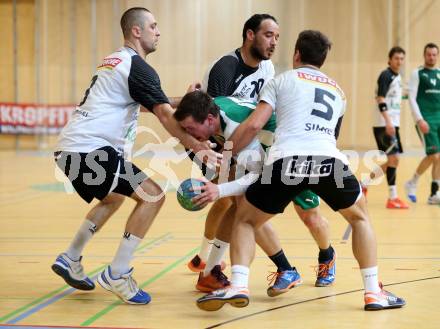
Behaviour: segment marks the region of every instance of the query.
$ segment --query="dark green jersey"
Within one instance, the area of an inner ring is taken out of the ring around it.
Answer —
[[[440,69],[437,68],[433,69],[428,69],[424,67],[420,67],[412,73],[409,84],[409,97],[412,110],[416,120],[418,120],[422,118],[426,120],[440,120]]]

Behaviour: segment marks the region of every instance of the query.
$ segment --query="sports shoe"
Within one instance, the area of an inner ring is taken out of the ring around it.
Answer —
[[[364,295],[364,299],[365,303],[364,310],[369,311],[381,310],[386,309],[403,307],[407,303],[403,299],[396,296],[390,292],[383,289],[382,283],[379,283],[381,290],[379,293],[366,292]]]
[[[439,205],[440,203],[440,192],[438,192],[434,195],[429,197],[428,200],[428,204],[433,205]]]
[[[150,295],[138,287],[136,281],[132,278],[133,268],[131,268],[126,274],[122,274],[120,278],[113,278],[111,271],[110,266],[107,266],[104,270],[98,277],[98,283],[105,289],[113,293],[126,303],[131,304],[139,304],[137,305],[148,304],[151,300]]]
[[[288,270],[280,272],[272,272],[267,278],[270,286],[275,280],[275,283],[267,289],[267,295],[270,297],[274,297],[284,293],[297,286],[301,284],[302,282],[300,275],[295,268],[292,270]]]
[[[330,260],[322,263],[319,263],[317,271],[316,270],[317,278],[314,285],[317,287],[324,287],[329,286],[335,281],[336,263],[336,254],[334,251],[333,256],[334,257]]]
[[[391,209],[407,209],[410,207],[405,202],[398,198],[394,198],[396,199],[388,199],[386,204],[386,208]]]
[[[199,308],[206,311],[214,311],[218,310],[223,307],[224,304],[228,303],[233,306],[238,308],[245,307],[249,304],[249,291],[247,288],[230,286],[223,289],[216,290],[198,299],[196,303]]]
[[[224,288],[230,285],[230,283],[227,277],[221,270],[220,265],[216,265],[211,271],[208,276],[204,276],[202,271],[199,275],[198,281],[196,285],[196,289],[202,292],[212,292],[212,291]]]
[[[195,255],[187,265],[189,269],[193,272],[198,273],[204,270],[206,266],[206,263],[203,261],[201,259],[198,255]],[[226,264],[223,260],[220,265],[221,265],[221,269],[222,271],[226,268]]]
[[[55,261],[51,267],[54,272],[58,275],[62,277],[67,284],[77,289],[82,290],[92,290],[95,288],[95,284],[92,281],[84,272],[83,267],[81,263],[82,255],[78,261],[71,260],[64,252],[57,257]]]
[[[407,181],[404,186],[408,198],[411,202],[416,203],[417,201],[416,193],[417,185],[410,180],[411,181]]]

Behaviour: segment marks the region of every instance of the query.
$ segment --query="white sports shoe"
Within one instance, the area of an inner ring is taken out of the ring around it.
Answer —
[[[411,181],[407,181],[404,186],[405,188],[408,199],[410,199],[411,202],[416,203],[417,200],[416,195],[417,185],[410,180]]]
[[[151,300],[150,295],[138,287],[136,281],[132,278],[133,268],[131,268],[126,274],[122,274],[120,278],[114,278],[112,275],[110,266],[107,266],[104,270],[98,277],[97,281],[103,288],[117,295],[120,299],[129,304],[138,304],[136,305],[148,304]]]
[[[225,288],[214,291],[198,299],[196,303],[199,308],[206,311],[216,311],[223,307],[224,304],[228,303],[233,306],[238,308],[245,307],[249,304],[249,289],[241,287],[230,286]]]
[[[428,200],[428,204],[433,205],[440,205],[440,191],[436,191],[438,192],[434,195],[429,197]]]
[[[61,253],[56,259],[51,268],[55,273],[63,278],[67,284],[77,289],[82,290],[92,290],[95,288],[95,284],[91,280],[84,272],[83,267],[81,263],[82,255],[77,261],[71,260],[65,253]]]

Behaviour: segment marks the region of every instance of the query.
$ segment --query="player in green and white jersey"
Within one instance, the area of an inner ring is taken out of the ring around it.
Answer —
[[[411,201],[416,202],[416,190],[418,178],[432,163],[432,176],[431,193],[428,199],[428,204],[440,204],[440,194],[439,190],[440,178],[440,69],[436,67],[439,50],[438,46],[432,43],[428,43],[424,49],[424,56],[425,64],[414,71],[411,76],[409,84],[409,99],[413,115],[416,122],[419,133],[422,137],[427,155],[421,162],[411,180],[407,182],[405,186],[409,197]]]
[[[212,100],[208,94],[198,91],[185,95],[174,115],[182,127],[190,134],[200,140],[207,140],[210,136],[219,135],[227,139],[232,135],[235,130],[252,112],[255,108],[255,103],[250,101],[231,97],[218,97]],[[225,197],[243,195],[246,189],[258,176],[262,169],[266,147],[271,145],[276,125],[276,120],[274,115],[262,130],[258,137],[253,140],[234,158],[235,166],[235,177],[228,176],[232,181],[216,185],[209,183],[202,199],[197,200],[202,204]],[[294,200],[296,210],[300,217],[304,215],[304,211],[309,211],[317,223],[314,224],[317,232],[311,230],[312,235],[319,246],[327,244],[326,252],[330,255],[326,258],[322,253],[322,248],[319,257],[320,269],[315,286],[329,286],[335,279],[335,253],[328,240],[328,232],[319,226],[325,226],[325,220],[318,213],[319,198],[313,192],[306,190]],[[278,270],[281,276],[289,276],[288,280],[296,278],[289,287],[280,287],[276,284],[268,289],[269,297],[285,292],[300,281],[300,276],[294,268],[290,270]],[[221,225],[221,233],[216,234],[222,236],[222,241],[229,241],[232,227],[232,223],[224,223],[225,217]],[[266,237],[265,242],[270,244],[272,240]],[[243,177],[245,170],[252,173]],[[234,212],[230,215],[230,221],[234,219]],[[199,277],[198,289],[202,288]]]

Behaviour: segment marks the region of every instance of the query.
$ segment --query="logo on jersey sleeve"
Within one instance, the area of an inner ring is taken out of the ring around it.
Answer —
[[[104,62],[96,69],[100,70],[103,69],[107,69],[111,70],[115,68],[122,60],[119,58],[106,58],[102,61]]]

